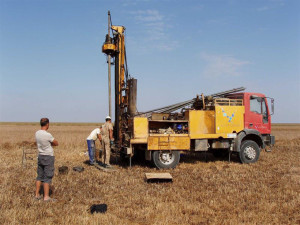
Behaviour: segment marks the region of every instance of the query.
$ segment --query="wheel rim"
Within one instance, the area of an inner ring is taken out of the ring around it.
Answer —
[[[256,155],[256,152],[254,148],[250,146],[248,146],[247,148],[246,146],[244,153],[245,153],[245,157],[250,160],[251,160],[255,159]]]
[[[159,154],[159,158],[160,162],[164,164],[165,165],[169,165],[173,163],[175,159],[174,155],[173,153],[169,153],[163,152]]]

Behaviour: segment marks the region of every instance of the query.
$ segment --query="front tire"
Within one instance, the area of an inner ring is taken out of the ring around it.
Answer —
[[[155,166],[159,169],[167,169],[174,168],[179,164],[180,156],[180,151],[153,151],[152,154],[152,159]]]
[[[257,143],[251,140],[247,140],[242,142],[239,154],[239,156],[241,163],[255,163],[259,158],[260,153],[260,149]]]

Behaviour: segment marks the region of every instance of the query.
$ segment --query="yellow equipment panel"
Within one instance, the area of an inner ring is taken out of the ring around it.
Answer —
[[[244,106],[215,106],[215,112],[216,116],[215,121],[215,129],[217,134],[222,133],[231,133],[235,132],[237,133],[242,130],[244,129]]]
[[[213,111],[192,110],[189,111],[189,133],[192,139],[195,135],[196,136],[204,134],[214,134],[215,132],[215,112]]]
[[[136,139],[147,138],[148,136],[148,119],[145,117],[134,117],[133,126],[134,134],[134,138]]]
[[[150,135],[148,138],[148,150],[190,150],[190,139],[188,135],[179,135],[165,134],[167,135],[162,134],[160,135]]]

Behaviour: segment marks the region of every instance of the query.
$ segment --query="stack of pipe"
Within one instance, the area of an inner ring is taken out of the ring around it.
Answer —
[[[136,114],[136,115],[150,117],[152,113],[168,113],[173,112],[184,107],[191,105],[195,102],[196,98],[193,98],[193,99],[170,105],[163,107]],[[243,87],[238,87],[240,88],[236,88],[229,90],[209,95],[207,96],[210,96],[214,98],[220,97],[224,97],[229,94],[232,94],[238,92],[243,91],[247,88]]]

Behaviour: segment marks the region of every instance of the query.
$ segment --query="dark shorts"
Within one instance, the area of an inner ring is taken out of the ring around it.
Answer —
[[[52,178],[54,175],[54,163],[55,157],[53,156],[43,155],[39,155],[38,158],[37,176],[36,180],[41,181],[45,183],[51,183],[52,179]]]

